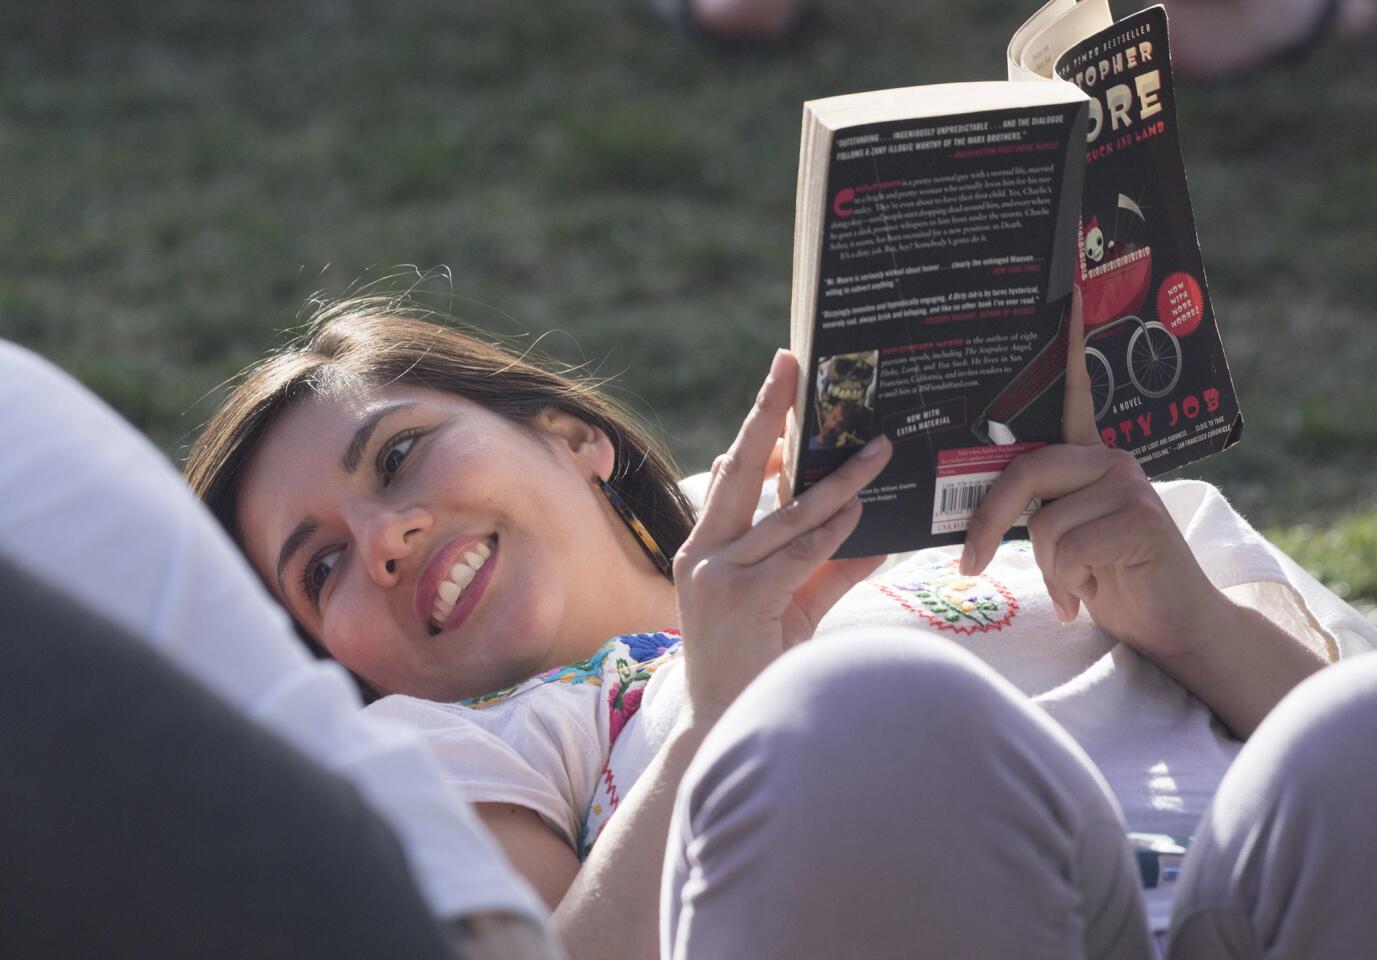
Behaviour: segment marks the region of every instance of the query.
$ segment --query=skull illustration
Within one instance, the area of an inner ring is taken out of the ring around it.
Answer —
[[[1085,254],[1089,259],[1097,264],[1103,260],[1105,253],[1105,242],[1103,232],[1096,222],[1092,220],[1091,225],[1084,235]]]
[[[878,362],[878,350],[860,353],[842,354],[824,358],[819,367],[816,385],[816,399],[818,428],[810,444],[815,447],[840,447],[862,444],[874,434],[874,413],[872,409],[875,373]]]

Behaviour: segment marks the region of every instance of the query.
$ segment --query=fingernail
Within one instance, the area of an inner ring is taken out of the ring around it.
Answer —
[[[886,434],[880,434],[869,441],[856,455],[859,459],[869,459],[881,453],[888,445],[888,440]]]
[[[1055,615],[1060,623],[1064,624],[1068,623],[1072,619],[1068,614],[1064,607],[1056,600],[1052,600],[1052,604]]]
[[[959,560],[958,569],[961,575],[966,576],[970,576],[974,573],[975,559],[972,550],[968,544],[963,544],[962,552]]]
[[[778,348],[773,357],[770,366],[770,377],[776,376],[782,361],[787,351],[783,348]]]

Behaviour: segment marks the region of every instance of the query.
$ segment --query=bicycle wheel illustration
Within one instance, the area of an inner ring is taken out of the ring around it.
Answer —
[[[1099,350],[1093,347],[1085,347],[1086,366],[1090,381],[1094,419],[1098,422],[1109,409],[1114,390],[1113,372],[1107,357]]]
[[[1127,351],[1128,372],[1130,380],[1142,395],[1152,398],[1160,397],[1168,393],[1178,382],[1182,367],[1182,353],[1179,341],[1163,324],[1155,320],[1142,323],[1134,330],[1129,340]]]

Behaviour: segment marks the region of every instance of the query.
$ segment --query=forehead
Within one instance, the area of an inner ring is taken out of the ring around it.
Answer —
[[[415,395],[427,392],[392,387],[376,390],[354,390],[326,395],[311,395],[292,402],[265,430],[240,477],[241,499],[254,489],[260,476],[265,474],[274,478],[278,487],[290,477],[303,472],[320,474],[335,469],[341,472],[340,461],[353,438],[362,426],[399,403],[424,404],[428,398]]]
[[[485,412],[461,397],[422,388],[393,386],[303,397],[287,407],[266,430],[238,477],[237,521],[244,548],[255,568],[266,578],[275,579],[273,551],[298,522],[326,506],[349,479],[343,465],[344,456],[361,427],[400,404],[408,404],[408,410],[426,413]],[[389,424],[382,422],[378,430],[385,433]]]

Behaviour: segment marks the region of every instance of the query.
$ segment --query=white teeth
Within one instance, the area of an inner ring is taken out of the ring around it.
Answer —
[[[462,561],[455,563],[448,573],[447,578],[438,585],[436,598],[432,609],[431,625],[438,629],[450,615],[464,591],[472,582],[491,554],[492,548],[486,540],[470,547],[465,553]]]

